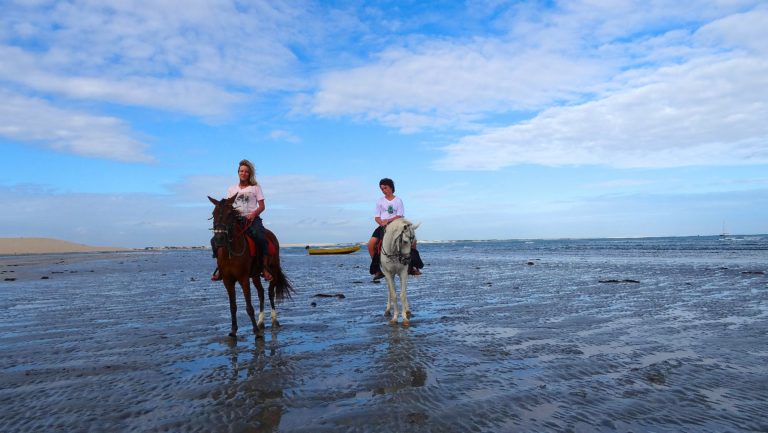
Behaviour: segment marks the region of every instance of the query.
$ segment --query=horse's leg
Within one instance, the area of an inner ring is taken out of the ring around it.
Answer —
[[[410,311],[407,296],[408,267],[407,265],[402,268],[399,275],[400,283],[400,292],[402,311],[403,326],[409,326]]]
[[[246,276],[240,279],[240,284],[242,289],[246,304],[246,310],[249,317],[252,323],[254,334],[258,335],[258,331],[257,324],[255,320],[255,312],[252,303],[251,291],[250,289],[249,278]]]
[[[389,311],[391,305],[393,314],[389,321],[390,324],[396,324],[397,322],[398,310],[396,298],[395,286],[394,275],[390,273],[385,271],[384,273],[388,288],[388,300],[387,311]]]
[[[274,281],[270,281],[268,288],[268,292],[271,310],[271,315],[272,327],[279,327],[280,325],[277,319],[277,313],[275,305],[275,289],[276,285]],[[272,275],[276,275],[273,272]]]
[[[391,295],[389,290],[388,288],[387,295],[387,301],[386,308],[384,314],[385,317],[389,317],[390,315],[392,303],[393,302],[395,298]],[[382,273],[384,273],[386,280],[386,272],[384,272],[382,267]],[[387,282],[387,283],[389,287],[389,282]]]
[[[236,314],[237,310],[236,295],[235,285],[236,281],[225,277],[223,281],[228,295],[229,300],[231,317],[231,330],[229,334],[230,337],[235,337],[238,329]]]
[[[258,320],[256,325],[261,332],[265,328],[264,321],[264,288],[261,281],[260,273],[252,278],[255,286],[257,290],[259,301],[259,311]]]
[[[388,287],[387,292],[387,301],[386,308],[384,314],[385,317],[390,317],[391,313],[392,299],[393,299]]]

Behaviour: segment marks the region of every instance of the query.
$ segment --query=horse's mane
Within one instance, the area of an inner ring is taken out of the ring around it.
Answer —
[[[404,218],[400,218],[393,221],[387,225],[384,236],[382,240],[382,248],[392,253],[396,250],[400,252],[400,246],[395,247],[394,243],[407,228],[413,233],[413,224]]]
[[[393,227],[397,228],[398,226],[405,225],[412,225],[412,223],[408,220],[404,218],[399,218],[389,223],[387,229],[389,229]]]

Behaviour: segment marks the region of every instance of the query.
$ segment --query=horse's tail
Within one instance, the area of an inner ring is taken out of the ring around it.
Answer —
[[[292,295],[295,291],[290,281],[287,277],[283,272],[278,263],[273,269],[272,273],[273,279],[275,286],[275,299],[278,301],[282,301],[285,299],[290,299]]]
[[[270,230],[266,230],[266,234],[269,240],[275,245],[276,253],[269,258],[270,268],[270,272],[272,275],[272,283],[274,283],[275,291],[275,299],[279,302],[285,299],[290,299],[292,295],[295,291],[292,284],[281,268],[279,253],[279,243],[275,235]]]

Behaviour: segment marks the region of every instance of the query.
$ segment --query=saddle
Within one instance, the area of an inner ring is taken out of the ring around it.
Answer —
[[[257,247],[254,239],[249,236],[245,236],[246,240],[247,240],[250,254],[251,257],[255,257],[257,252]],[[267,256],[274,256],[278,254],[277,248],[273,241],[267,237]]]
[[[246,239],[250,256],[255,258],[257,251],[257,247],[255,241],[251,236],[246,233],[249,227],[243,220],[239,220],[238,229],[242,235],[243,233],[245,239]],[[265,235],[267,246],[266,256],[274,256],[278,255],[278,249],[273,240],[268,236],[266,236],[266,228],[265,231]]]

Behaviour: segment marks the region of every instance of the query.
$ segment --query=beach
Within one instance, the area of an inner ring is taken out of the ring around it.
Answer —
[[[0,308],[5,314],[0,329],[0,424],[5,432],[45,431],[206,432],[616,432],[768,432],[768,238],[759,236],[739,242],[719,242],[717,238],[695,239],[452,242],[421,245],[425,275],[408,279],[408,293],[413,315],[409,327],[389,325],[383,314],[386,301],[385,283],[370,282],[367,253],[311,257],[300,247],[280,249],[283,266],[297,293],[278,307],[279,329],[270,325],[268,307],[264,337],[255,339],[238,290],[238,337],[229,339],[229,305],[222,283],[208,280],[215,263],[207,250],[141,251],[0,256],[0,284]]]
[[[67,253],[86,252],[102,252],[125,251],[129,250],[128,248],[116,247],[94,246],[80,244],[56,239],[37,237],[15,237],[11,238],[0,238],[0,255],[16,255],[39,254]]]

